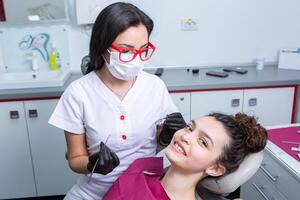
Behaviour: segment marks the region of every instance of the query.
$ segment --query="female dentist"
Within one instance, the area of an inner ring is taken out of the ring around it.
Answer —
[[[161,144],[169,144],[174,133],[186,125],[181,115],[172,101],[165,85],[158,77],[142,71],[145,62],[150,59],[156,47],[148,40],[153,28],[153,21],[142,11],[132,4],[119,2],[110,5],[102,10],[94,24],[91,37],[89,53],[90,61],[87,65],[87,74],[81,78],[71,83],[63,94],[49,121],[53,125],[64,130],[67,144],[67,155],[70,168],[75,172],[81,174],[77,182],[68,193],[65,198],[66,200],[89,199],[101,199],[112,184],[136,158],[155,156],[157,145],[157,135]],[[161,133],[157,134],[155,122],[162,118],[166,118]]]

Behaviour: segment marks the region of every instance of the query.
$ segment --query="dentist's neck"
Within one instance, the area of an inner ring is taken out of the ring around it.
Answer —
[[[171,165],[164,177],[160,181],[163,187],[170,198],[170,199],[175,200],[180,200],[185,199],[194,200],[195,198],[196,186],[200,179],[204,177],[203,173],[199,174],[189,174],[183,173],[176,169],[174,169]]]

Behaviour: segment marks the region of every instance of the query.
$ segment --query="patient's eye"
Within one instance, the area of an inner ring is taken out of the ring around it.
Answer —
[[[201,145],[202,147],[202,145],[206,147],[208,146],[208,143],[205,137],[199,137],[198,140],[199,145]]]
[[[188,123],[185,127],[186,130],[190,132],[194,131],[193,130],[193,127],[191,123]]]

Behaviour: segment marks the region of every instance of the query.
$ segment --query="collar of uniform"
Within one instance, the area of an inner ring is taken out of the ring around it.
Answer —
[[[140,84],[142,78],[140,77],[143,75],[141,71],[136,78],[135,82],[131,88],[125,96],[122,101],[117,97],[117,95],[112,92],[104,83],[98,76],[94,70],[93,73],[93,78],[96,79],[96,89],[100,89],[106,92],[103,93],[103,94],[106,98],[109,104],[110,103],[112,99],[114,101],[116,105],[126,105],[133,100],[131,99],[135,97],[133,96],[137,96],[139,92],[136,91]]]

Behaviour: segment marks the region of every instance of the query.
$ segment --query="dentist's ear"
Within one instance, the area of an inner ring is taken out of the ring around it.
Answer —
[[[223,175],[226,171],[225,167],[221,164],[220,163],[216,163],[206,169],[205,172],[207,175],[212,176],[219,176]]]

